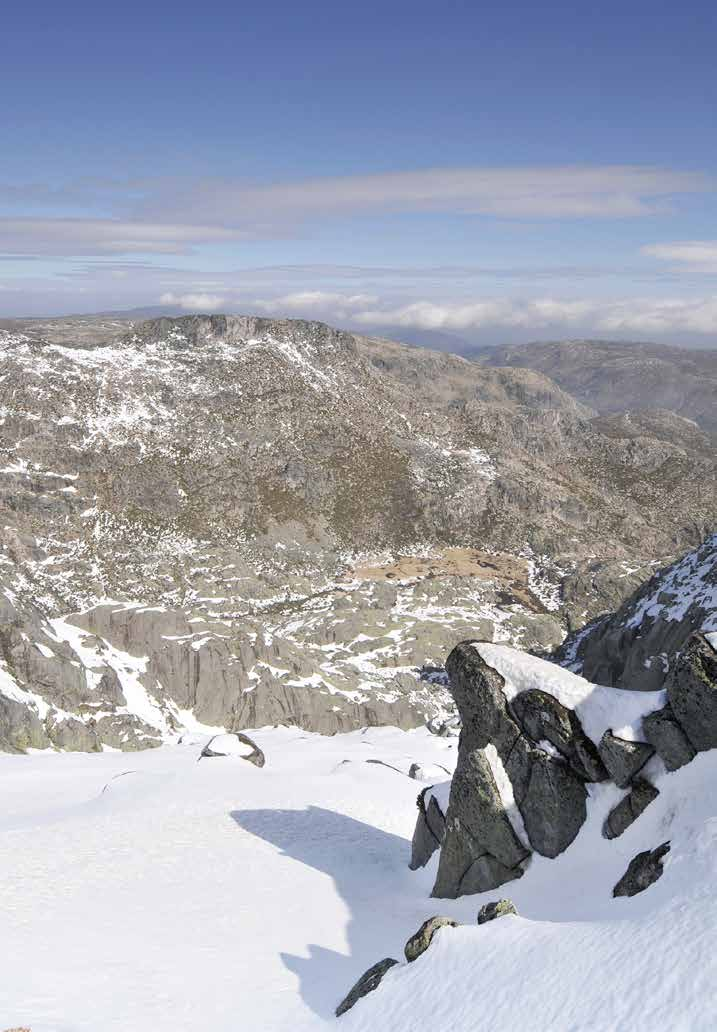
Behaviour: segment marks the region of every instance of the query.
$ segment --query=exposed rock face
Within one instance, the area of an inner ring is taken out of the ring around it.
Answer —
[[[694,633],[674,663],[666,683],[668,698],[672,711],[693,747],[699,752],[717,747],[717,653],[702,633]]]
[[[26,705],[0,695],[0,750],[11,752],[24,752],[29,748],[45,749],[50,743],[47,734],[36,713]]]
[[[649,804],[659,795],[659,791],[652,785],[644,779],[636,779],[632,786],[630,793],[611,811],[606,820],[603,829],[604,838],[611,839],[619,837],[640,815]]]
[[[435,916],[426,920],[417,931],[407,942],[404,950],[406,959],[409,963],[414,961],[428,949],[431,944],[436,933],[443,927],[457,927],[458,923],[453,919],[442,916]]]
[[[632,690],[657,690],[665,685],[678,657],[694,632],[717,630],[717,535],[713,534],[701,545],[655,575],[621,606],[615,613],[601,618],[567,638],[556,652],[556,659],[596,683],[614,685]]]
[[[477,923],[480,925],[504,916],[513,915],[517,915],[517,909],[510,899],[501,899],[486,904],[481,907],[477,916]]]
[[[655,752],[654,746],[644,742],[628,741],[616,736],[609,729],[603,736],[598,747],[600,757],[610,777],[619,788],[626,788]]]
[[[642,724],[645,737],[663,761],[668,771],[675,771],[695,758],[696,751],[688,739],[684,731],[677,721],[669,704],[664,707],[651,713],[644,718]]]
[[[614,887],[612,897],[633,896],[645,890],[662,876],[663,872],[662,861],[670,849],[670,843],[666,842],[653,851],[647,850],[638,854],[631,860],[626,872]]]
[[[53,723],[49,717],[46,726],[49,737],[55,747],[67,751],[77,751],[88,752],[101,751],[101,742],[96,730],[80,721],[69,717]]]
[[[425,866],[435,851],[442,843],[445,836],[445,817],[429,787],[423,790],[417,798],[418,815],[412,841],[411,858],[409,866],[412,871]]]
[[[559,751],[579,777],[587,781],[601,781],[606,779],[607,774],[595,745],[585,734],[576,715],[547,692],[535,689],[520,693],[511,703],[511,712],[527,735],[535,742],[547,741]]]
[[[336,1009],[335,1013],[338,1018],[349,1010],[364,996],[377,989],[388,970],[399,962],[394,959],[386,958],[374,965],[364,973]]]

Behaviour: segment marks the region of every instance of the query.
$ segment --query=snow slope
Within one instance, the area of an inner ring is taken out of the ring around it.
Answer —
[[[411,762],[454,767],[457,742],[387,727],[328,738],[280,727],[252,733],[268,759],[263,771],[235,757],[196,760],[204,740],[138,753],[0,755],[0,941],[4,945],[0,984],[0,1027],[26,1024],[35,1032],[255,1032],[313,1032],[330,1026],[352,1032],[514,1032],[518,1027],[543,1032],[704,1030],[717,1026],[715,979],[717,808],[711,789],[717,775],[717,752],[707,753],[671,775],[650,764],[661,795],[621,838],[608,842],[599,834],[603,819],[622,794],[614,785],[590,785],[589,819],[569,850],[555,861],[534,856],[524,878],[491,893],[448,902],[428,899],[438,857],[418,873],[407,868],[419,783],[405,776]],[[332,1010],[358,977],[382,956],[402,957],[402,946],[423,920],[437,912],[453,916],[465,926],[441,931],[427,955],[390,971],[381,987],[339,1020]],[[636,852],[672,841],[662,879],[637,898],[612,900],[611,890]],[[521,915],[478,927],[474,920],[480,904],[500,896],[512,897]]]

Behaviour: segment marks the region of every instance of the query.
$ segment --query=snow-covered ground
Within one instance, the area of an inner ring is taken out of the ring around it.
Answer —
[[[717,1027],[715,858],[717,854],[717,807],[710,789],[717,777],[717,752],[704,754],[679,772],[658,777],[660,796],[621,838],[608,842],[599,835],[602,819],[622,793],[612,785],[590,785],[590,817],[575,842],[557,861],[534,857],[524,878],[492,893],[449,902],[428,899],[437,860],[414,874],[407,867],[420,783],[405,776],[411,763],[454,767],[458,741],[386,728],[327,738],[279,727],[250,733],[268,757],[262,770],[236,757],[197,760],[204,738],[140,753],[0,755],[0,972],[0,1028],[27,1025],[35,1032],[306,1032],[330,1026],[353,1032],[511,1032],[521,1028],[545,1032],[698,1030]],[[442,930],[426,955],[390,971],[381,987],[339,1020],[332,1011],[361,973],[384,956],[402,957],[403,944],[424,919],[439,912],[456,918],[466,926]],[[636,852],[672,841],[662,879],[637,898],[613,900],[610,891]],[[477,927],[474,916],[482,902],[502,896],[513,898],[521,915]]]

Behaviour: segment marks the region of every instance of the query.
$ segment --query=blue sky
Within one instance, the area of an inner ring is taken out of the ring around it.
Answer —
[[[346,325],[406,333],[437,329],[472,339],[498,340],[587,335],[713,344],[717,336],[717,81],[714,71],[717,13],[708,2],[503,3],[285,3],[177,5],[158,0],[114,6],[69,2],[8,5],[3,13],[0,97],[0,315],[46,314],[166,304],[185,310],[220,309],[321,317]]]

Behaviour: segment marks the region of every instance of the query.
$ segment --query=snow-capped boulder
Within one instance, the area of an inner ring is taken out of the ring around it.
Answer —
[[[429,948],[437,932],[444,927],[454,928],[458,926],[458,922],[451,918],[443,916],[433,916],[425,921],[416,932],[406,943],[404,951],[406,959],[409,963],[413,962]]]
[[[631,897],[645,890],[662,876],[663,872],[662,860],[670,850],[670,843],[666,842],[654,850],[647,850],[638,854],[631,860],[625,873],[615,886],[613,890],[613,897],[627,896]]]
[[[601,740],[598,748],[601,759],[610,777],[619,788],[626,788],[655,752],[655,747],[649,743],[636,741],[629,741],[613,734],[611,730],[607,730]]]
[[[223,756],[238,757],[247,761],[258,767],[263,767],[265,763],[265,757],[263,751],[246,735],[236,732],[215,735],[203,748],[200,757],[218,757]]]
[[[399,962],[392,958],[385,958],[374,965],[365,972],[338,1006],[335,1013],[338,1018],[353,1007],[358,1000],[377,989],[388,970]]]
[[[685,647],[676,659],[666,683],[668,699],[675,717],[696,750],[702,751],[717,747],[717,653],[704,634],[694,633],[688,640]]]
[[[606,839],[613,839],[619,837],[635,821],[651,802],[659,796],[659,791],[645,779],[640,778],[635,780],[629,794],[622,799],[613,809],[608,816],[603,827],[603,834]]]
[[[555,697],[539,689],[529,689],[516,696],[512,701],[511,712],[527,735],[536,743],[546,742],[553,746],[568,762],[575,772],[585,781],[604,781],[608,776],[594,743],[586,736],[574,711],[561,704]]]

